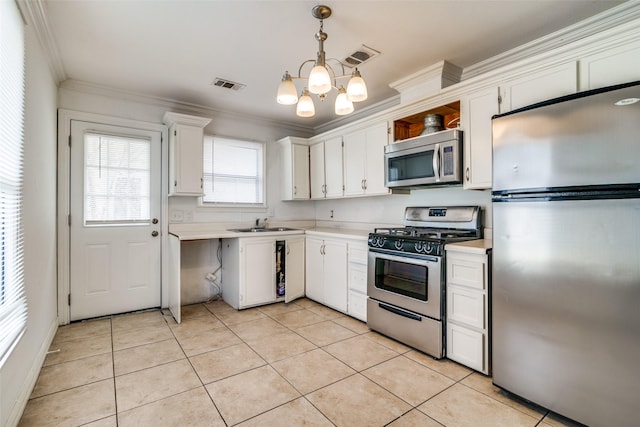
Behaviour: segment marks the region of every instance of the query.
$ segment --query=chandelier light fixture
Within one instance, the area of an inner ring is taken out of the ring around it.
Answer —
[[[320,21],[320,28],[315,37],[319,44],[317,58],[304,61],[299,68],[297,77],[293,77],[286,71],[278,88],[277,97],[277,103],[285,105],[292,105],[297,103],[296,114],[301,117],[311,117],[315,115],[315,108],[311,94],[315,94],[322,102],[333,88],[338,91],[335,103],[335,114],[340,115],[347,115],[354,111],[353,102],[365,101],[368,97],[366,84],[357,68],[350,74],[345,74],[345,65],[339,60],[332,58],[328,59],[334,61],[340,66],[342,74],[338,76],[328,63],[324,49],[324,42],[328,36],[323,30],[323,20],[331,16],[332,11],[328,6],[318,5],[312,9],[312,15]],[[294,83],[293,79],[306,81],[306,85],[298,98],[298,91]],[[307,79],[300,74],[304,66],[310,63],[314,64]],[[338,86],[338,79],[350,78],[346,88],[342,85]]]

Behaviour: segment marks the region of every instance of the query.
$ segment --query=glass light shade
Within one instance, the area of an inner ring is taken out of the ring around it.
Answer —
[[[325,66],[319,65],[315,65],[312,69],[309,76],[308,82],[309,88],[309,92],[316,94],[322,94],[326,93],[330,91],[332,87],[331,82],[331,78]]]
[[[341,87],[337,96],[335,104],[335,114],[340,115],[346,115],[352,113],[354,110],[353,104],[348,98],[347,93],[343,87]]]
[[[295,86],[289,73],[286,72],[278,88],[277,95],[277,103],[285,105],[293,105],[298,101],[297,90]]]
[[[315,115],[315,107],[312,99],[309,94],[309,93],[306,89],[302,95],[299,99],[296,110],[296,114],[301,117],[311,117]]]
[[[367,88],[365,83],[358,70],[356,69],[353,74],[348,84],[347,89],[347,95],[349,99],[354,102],[358,102],[366,100],[368,96]]]

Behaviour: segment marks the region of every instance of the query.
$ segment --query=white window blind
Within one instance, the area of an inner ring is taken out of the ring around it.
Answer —
[[[204,135],[204,195],[202,199],[203,204],[211,203],[224,204],[237,204],[263,206],[264,202],[264,144],[259,142],[236,140],[214,136]]]
[[[24,105],[24,83],[25,77],[24,56],[24,25],[15,1],[0,1],[0,367],[4,363],[13,348],[25,330],[27,314],[27,305],[24,289],[22,213],[23,169]]]
[[[84,219],[86,225],[95,225],[148,223],[150,219],[151,171],[151,140],[94,133],[89,132],[84,135],[84,174],[85,178],[84,193]]]

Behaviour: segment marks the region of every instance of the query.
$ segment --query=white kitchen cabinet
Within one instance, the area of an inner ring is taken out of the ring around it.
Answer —
[[[311,199],[317,199],[343,197],[343,168],[342,137],[334,137],[313,145],[310,148],[310,169],[311,191]]]
[[[580,90],[587,90],[600,88],[612,85],[630,82],[640,80],[640,40],[627,44],[610,49],[582,58],[579,62],[580,84]]]
[[[499,113],[499,88],[493,87],[472,93],[463,97],[461,101],[461,126],[464,130],[464,175],[463,188],[468,189],[486,189],[492,187],[492,116]]]
[[[306,237],[306,296],[322,304],[343,312],[347,312],[347,244],[344,240],[326,238]]]
[[[203,144],[204,128],[212,119],[191,116],[177,113],[167,112],[163,118],[163,123],[169,126],[169,196],[203,196]]]
[[[289,237],[285,240],[286,247],[285,268],[285,302],[290,302],[305,295],[305,239],[303,234],[299,236]]]
[[[223,239],[222,254],[222,284],[223,298],[228,304],[237,309],[273,303],[278,300],[276,292],[277,285],[276,278],[276,241],[284,240],[287,254],[285,258],[285,300],[289,301],[304,295],[304,236],[287,236],[254,237],[227,239]]]
[[[281,145],[282,183],[282,200],[306,200],[310,198],[309,175],[309,147],[306,139],[291,137],[286,137],[277,142]]]
[[[446,270],[447,306],[446,312],[447,328],[446,334],[447,346],[446,353],[448,358],[488,375],[490,371],[490,334],[489,321],[490,303],[489,299],[490,289],[489,273],[490,269],[490,252],[485,248],[479,248],[473,253],[469,253],[466,246],[472,243],[467,243],[446,245]]]
[[[388,138],[388,130],[386,122],[350,133],[343,136],[344,144],[344,196],[376,195],[389,194],[389,189],[384,186],[384,148],[387,144]]]
[[[348,309],[347,311],[349,315],[365,322],[367,321],[367,267],[368,247],[366,241],[348,241]]]
[[[501,85],[502,96],[502,100],[500,108],[501,113],[511,111],[531,104],[566,95],[576,93],[578,86],[578,74],[576,61],[572,61],[567,63],[541,70],[513,80],[508,81]]]

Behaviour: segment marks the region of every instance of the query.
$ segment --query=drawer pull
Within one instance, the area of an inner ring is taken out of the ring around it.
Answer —
[[[422,321],[422,318],[419,316],[386,304],[380,303],[378,304],[379,308],[380,308],[400,316],[408,318],[414,320],[418,321]]]

